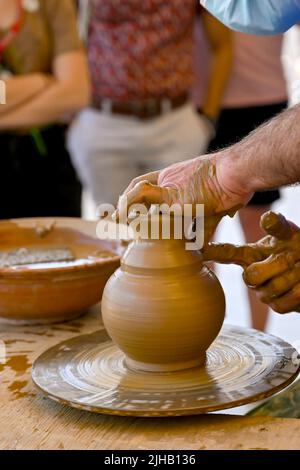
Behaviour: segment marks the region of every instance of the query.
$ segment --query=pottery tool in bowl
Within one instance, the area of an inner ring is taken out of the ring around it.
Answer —
[[[203,263],[201,252],[185,250],[185,239],[176,239],[172,227],[168,240],[161,236],[161,229],[157,238],[143,239],[138,235],[129,246],[122,258],[120,267],[110,278],[104,289],[102,304],[103,321],[106,329],[89,335],[77,337],[60,344],[42,354],[34,364],[32,374],[34,382],[49,397],[64,404],[100,413],[140,416],[172,416],[196,414],[228,408],[264,398],[282,389],[294,380],[299,370],[298,361],[294,361],[296,350],[281,339],[254,330],[226,326],[221,330],[224,318],[225,302],[222,288],[216,277]],[[237,250],[231,258],[237,259]],[[163,221],[159,218],[159,228]]]
[[[22,247],[17,249],[6,251],[0,251],[0,268],[14,267],[19,266],[23,266],[31,264],[52,263],[66,261],[74,261],[75,257],[73,253],[70,249],[66,247],[46,248],[26,248]]]
[[[99,240],[96,235],[96,223],[72,218],[42,218],[40,219],[22,219],[0,222],[0,321],[16,324],[32,324],[62,321],[73,318],[85,312],[90,307],[100,301],[105,283],[119,265],[121,246],[115,242]]]

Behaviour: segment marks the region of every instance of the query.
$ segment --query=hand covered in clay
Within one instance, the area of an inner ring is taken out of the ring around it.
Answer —
[[[268,235],[256,243],[250,244],[243,246],[236,246],[229,244],[210,244],[204,253],[205,260],[213,260],[223,263],[233,263],[238,264],[244,267],[243,277],[248,287],[255,289],[261,301],[268,304],[271,308],[279,313],[285,313],[293,311],[300,311],[300,229],[292,223],[286,220],[282,215],[269,212],[262,216],[261,223],[262,227]]]
[[[270,236],[260,241],[261,249],[271,249],[273,252],[269,257],[262,261],[253,263],[245,269],[243,277],[248,286],[255,289],[261,301],[269,305],[275,311],[279,313],[287,313],[293,311],[300,311],[300,229],[290,222],[286,221],[283,216],[278,216],[277,226],[265,226],[262,219],[262,226]],[[274,222],[276,214],[273,214]]]
[[[124,216],[130,206],[143,203],[149,207],[153,204],[161,204],[165,203],[170,206],[178,203],[181,207],[185,204],[192,204],[195,213],[196,204],[204,204],[205,218],[205,239],[209,240],[222,216],[227,214],[231,214],[248,202],[252,195],[240,188],[235,186],[234,181],[226,179],[226,164],[222,164],[223,153],[204,156],[174,164],[160,171],[150,173],[134,179],[120,198],[118,208],[119,214]]]

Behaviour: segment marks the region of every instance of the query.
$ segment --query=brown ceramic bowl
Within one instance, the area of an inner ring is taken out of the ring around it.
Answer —
[[[74,255],[74,261],[26,265],[0,268],[0,321],[20,324],[29,323],[49,323],[68,320],[79,315],[101,300],[103,289],[109,277],[119,265],[121,250],[120,245],[114,242],[96,239],[96,222],[86,221],[74,218],[41,218],[39,219],[22,219],[0,222],[0,251],[5,252],[20,248],[37,249],[44,249],[65,247],[70,249]]]

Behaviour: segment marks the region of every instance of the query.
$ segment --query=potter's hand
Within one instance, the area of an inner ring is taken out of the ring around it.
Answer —
[[[250,199],[251,193],[244,191],[243,187],[235,185],[235,180],[227,176],[228,167],[223,157],[225,151],[212,155],[199,157],[194,159],[177,163],[163,170],[147,174],[134,179],[120,198],[118,207],[120,215],[124,217],[131,205],[145,203],[149,208],[151,204],[161,204],[165,203],[170,206],[174,204],[192,204],[194,213],[196,213],[196,204],[204,204],[205,216],[205,229],[206,241],[210,238],[219,221],[223,215],[233,213]]]
[[[244,269],[243,277],[248,287],[255,289],[262,302],[269,304],[272,309],[280,313],[285,313],[291,311],[300,311],[300,229],[290,222],[287,221],[282,215],[269,212],[262,216],[261,223],[262,227],[268,235],[256,243],[249,244],[244,246],[237,246],[229,244],[210,244],[204,251],[204,258],[207,260],[213,260],[222,263],[233,263],[241,265]]]
[[[287,313],[293,311],[300,311],[300,229],[280,215],[269,213],[265,224],[263,218],[261,224],[269,236],[259,242],[262,250],[266,250],[266,254],[269,249],[273,252],[269,257],[262,261],[253,263],[245,269],[243,277],[248,286],[255,289],[261,301],[268,304],[272,309],[279,313]]]

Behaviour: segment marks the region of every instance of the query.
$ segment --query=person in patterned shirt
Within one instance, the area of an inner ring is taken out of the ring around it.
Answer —
[[[130,180],[142,173],[162,168],[174,162],[197,155],[205,150],[214,130],[212,122],[217,116],[223,91],[230,71],[231,59],[230,32],[203,9],[201,16],[205,34],[215,58],[211,71],[207,95],[201,112],[196,111],[189,97],[189,91],[193,81],[193,66],[194,26],[197,4],[194,0],[171,0],[167,1],[159,0],[82,0],[81,7],[88,6],[88,23],[86,38],[92,85],[92,106],[78,115],[69,131],[68,145],[74,165],[82,182],[91,193],[96,203],[115,203]],[[221,68],[217,64],[222,64],[223,73],[212,73]]]

